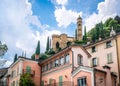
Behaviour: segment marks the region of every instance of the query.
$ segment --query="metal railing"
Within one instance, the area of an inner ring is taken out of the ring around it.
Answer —
[[[63,81],[65,82],[60,82],[49,84],[43,86],[73,86],[73,82],[67,81]]]
[[[23,74],[29,74],[33,76],[35,75],[35,71],[33,70],[28,71],[25,69],[23,69]]]

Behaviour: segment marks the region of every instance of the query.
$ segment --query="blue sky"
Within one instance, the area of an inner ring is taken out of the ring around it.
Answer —
[[[70,36],[74,36],[74,34],[76,27],[76,20],[79,15],[82,17],[83,21],[83,27],[86,26],[88,31],[97,23],[101,22],[102,21],[104,22],[107,18],[117,16],[115,15],[120,15],[120,10],[119,6],[120,0],[3,0],[0,4],[0,41],[3,43],[7,44],[8,48],[8,52],[5,54],[4,58],[0,58],[7,60],[5,67],[10,65],[12,63],[15,53],[17,53],[19,57],[21,55],[23,51],[26,51],[26,55],[30,58],[30,56],[35,52],[36,44],[37,46],[37,41],[40,40],[41,46],[41,53],[45,52],[47,37],[50,36],[50,38],[52,34],[58,34],[65,33],[69,35]]]

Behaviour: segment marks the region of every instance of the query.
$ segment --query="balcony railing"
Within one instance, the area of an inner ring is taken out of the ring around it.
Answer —
[[[43,86],[73,86],[73,82],[67,81],[63,81],[65,82],[60,82],[49,84]]]
[[[29,70],[29,71],[25,69],[23,69],[23,74],[31,74],[29,75],[34,76],[35,75],[35,71],[33,70]]]
[[[7,82],[5,81],[0,80],[0,86],[7,86]]]

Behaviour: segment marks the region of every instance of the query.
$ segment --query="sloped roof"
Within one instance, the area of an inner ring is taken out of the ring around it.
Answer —
[[[41,64],[42,64],[47,61],[53,58],[58,55],[59,55],[64,52],[71,49],[72,47],[76,46],[81,48],[88,56],[88,57],[92,57],[91,56],[87,50],[82,46],[77,44],[73,44],[73,45],[65,47],[65,48],[53,55],[41,62],[38,63]]]

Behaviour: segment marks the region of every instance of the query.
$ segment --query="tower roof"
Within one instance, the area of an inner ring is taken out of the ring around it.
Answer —
[[[80,15],[79,15],[77,19],[82,19]]]

